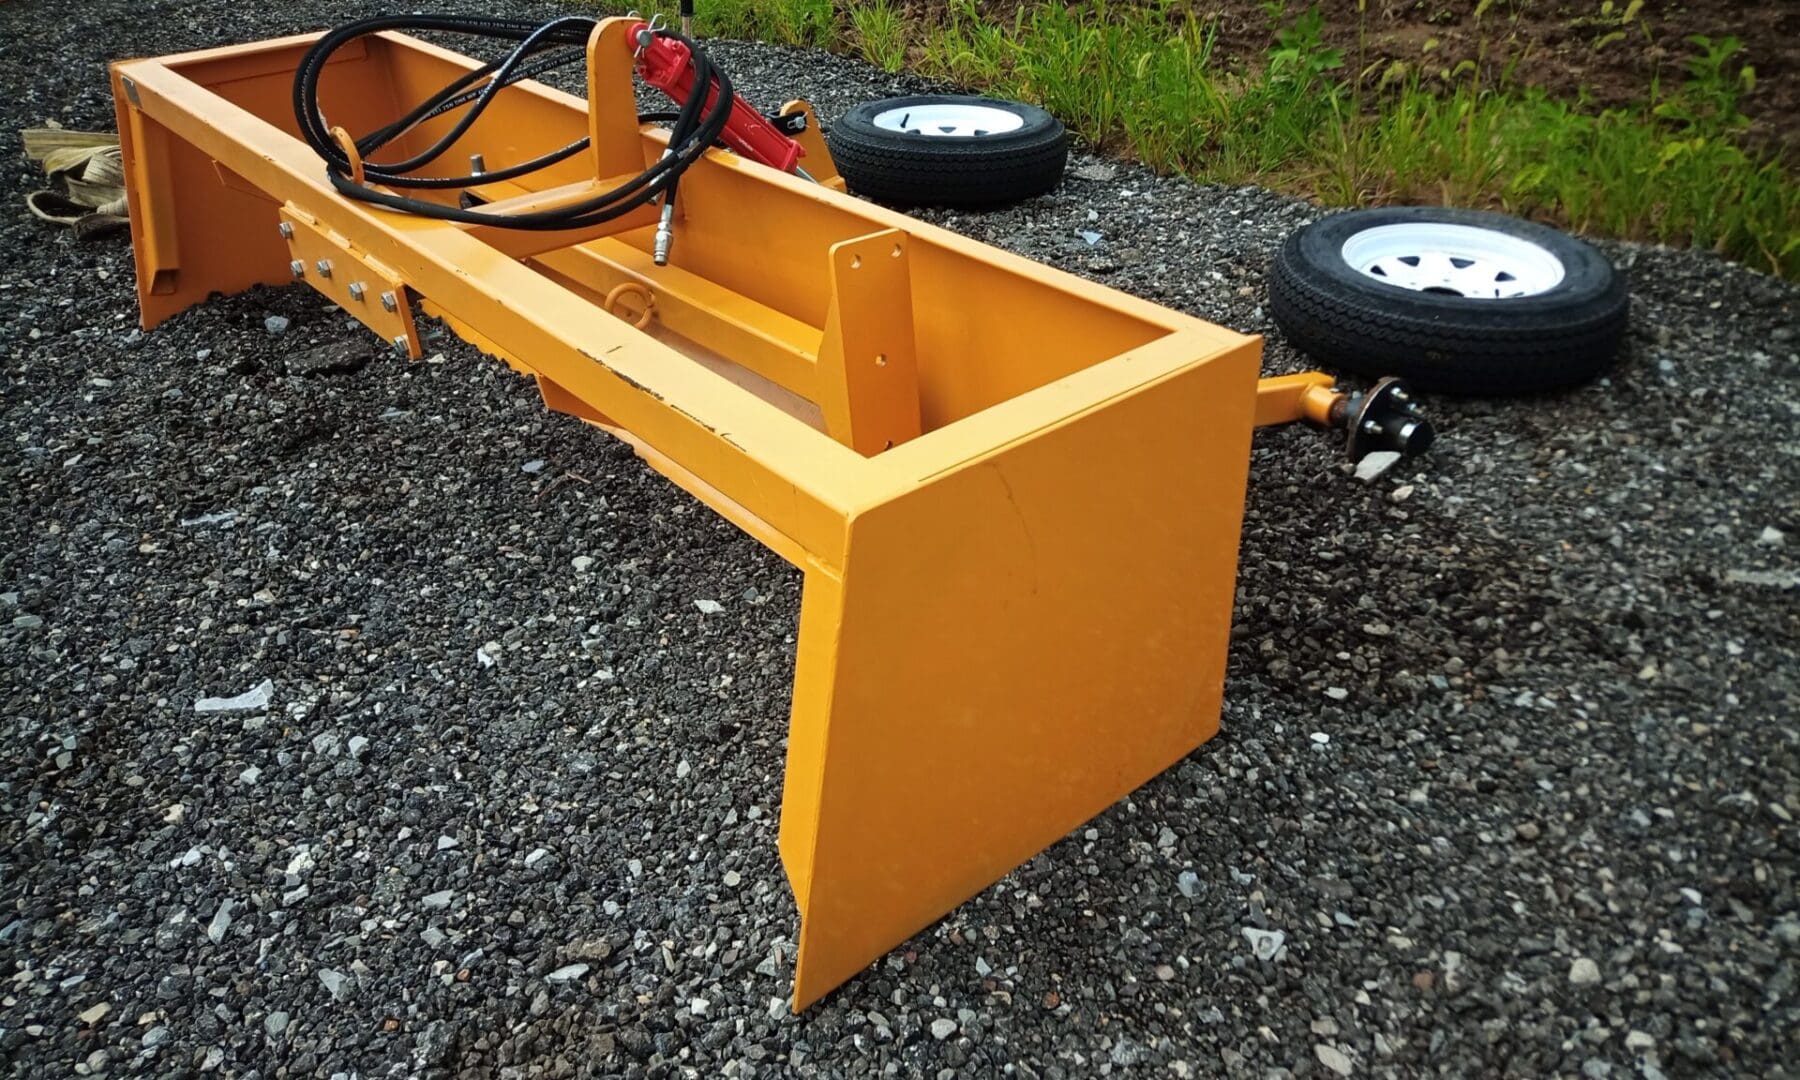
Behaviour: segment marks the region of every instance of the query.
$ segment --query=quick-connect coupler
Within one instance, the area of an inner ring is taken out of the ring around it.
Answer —
[[[658,267],[667,265],[673,238],[672,228],[674,211],[674,202],[672,193],[665,192],[658,222],[654,235],[653,260]]]

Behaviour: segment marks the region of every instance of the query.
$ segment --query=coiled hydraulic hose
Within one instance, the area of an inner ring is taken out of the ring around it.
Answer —
[[[373,17],[348,23],[327,33],[305,54],[295,75],[293,108],[303,137],[326,164],[328,179],[342,195],[397,211],[454,222],[538,231],[575,229],[603,223],[661,198],[673,200],[681,174],[718,140],[729,118],[735,94],[728,78],[695,42],[675,31],[658,27],[651,32],[685,44],[692,56],[696,87],[710,88],[713,93],[696,92],[673,114],[647,114],[639,119],[672,119],[667,153],[632,180],[583,201],[551,209],[515,213],[493,212],[412,198],[372,186],[403,189],[455,189],[517,178],[558,163],[588,148],[586,137],[521,163],[462,176],[428,177],[412,175],[435,162],[462,137],[506,86],[585,59],[585,48],[598,19],[571,15],[541,25],[524,21],[463,16],[414,14]],[[362,178],[356,176],[356,164],[337,142],[318,102],[319,78],[332,54],[357,38],[389,30],[443,32],[519,42],[504,58],[468,72],[391,124],[354,140]],[[368,159],[423,122],[463,109],[467,110],[441,139],[403,161],[379,163]]]

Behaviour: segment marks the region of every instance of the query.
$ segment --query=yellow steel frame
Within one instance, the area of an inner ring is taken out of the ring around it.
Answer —
[[[116,64],[113,75],[129,188],[142,318],[147,329],[213,294],[303,278],[414,356],[420,310],[536,379],[546,404],[626,438],[648,463],[805,572],[779,847],[801,916],[793,1006],[798,1010],[1203,742],[1217,730],[1251,427],[1317,414],[1330,400],[1323,375],[1257,382],[1260,342],[845,196],[812,123],[805,164],[821,185],[714,152],[682,180],[675,261],[661,268],[649,258],[651,207],[611,227],[566,234],[521,234],[398,215],[338,196],[288,114],[291,78],[308,36]],[[662,152],[665,135],[635,122],[623,20],[604,21],[590,45],[590,101],[530,83],[502,95],[465,141],[497,165],[589,133],[594,146],[526,186],[496,185],[484,195],[515,206],[548,206],[640,170]],[[334,123],[365,132],[472,66],[471,60],[405,36],[387,35],[346,50],[327,68],[323,101]]]

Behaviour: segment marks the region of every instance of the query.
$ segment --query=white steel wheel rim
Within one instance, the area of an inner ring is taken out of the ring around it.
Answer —
[[[1378,226],[1358,232],[1344,241],[1340,255],[1353,270],[1383,284],[1412,291],[1477,299],[1513,299],[1541,294],[1557,286],[1567,274],[1563,262],[1547,249],[1531,241],[1493,230],[1459,224],[1416,222]]]
[[[1008,133],[1024,127],[1024,118],[1012,111],[996,107],[972,103],[939,103],[896,107],[879,111],[872,119],[876,127],[891,131],[935,137],[971,138]]]

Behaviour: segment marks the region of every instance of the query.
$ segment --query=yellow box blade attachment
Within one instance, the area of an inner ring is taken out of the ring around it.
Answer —
[[[147,329],[216,293],[303,279],[416,356],[420,343],[413,306],[537,380],[546,403],[628,439],[646,461],[805,572],[779,848],[801,912],[794,1005],[804,1007],[1210,737],[1217,729],[1252,423],[1301,416],[1320,388],[1292,381],[1258,397],[1259,341],[1098,286],[723,152],[707,153],[681,179],[673,260],[653,262],[651,213],[567,234],[524,236],[390,212],[339,196],[296,131],[290,100],[294,70],[312,38],[292,38],[115,65],[113,75],[129,181],[142,320]],[[590,40],[590,101],[527,82],[506,90],[449,154],[501,165],[591,136],[590,149],[538,174],[482,186],[487,202],[547,206],[641,169],[662,155],[665,133],[637,125],[622,23],[608,20]],[[422,96],[476,67],[476,61],[402,35],[382,34],[341,50],[324,71],[321,102],[335,123],[360,134],[392,121],[383,108]],[[435,117],[404,137],[409,152],[440,138],[454,118]],[[835,179],[815,132],[805,142],[820,177]]]

